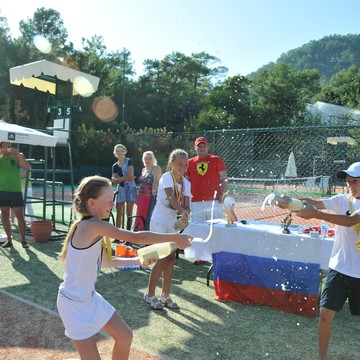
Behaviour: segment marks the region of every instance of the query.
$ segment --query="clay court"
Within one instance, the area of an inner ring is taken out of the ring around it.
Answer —
[[[70,340],[65,337],[62,323],[57,313],[51,311],[19,298],[4,291],[0,291],[1,312],[0,323],[0,360],[24,359],[31,360],[62,360],[79,359]],[[97,343],[102,360],[111,359],[111,355],[113,340],[102,333],[97,336]],[[133,346],[130,355],[130,360],[159,360],[163,358],[143,351]]]

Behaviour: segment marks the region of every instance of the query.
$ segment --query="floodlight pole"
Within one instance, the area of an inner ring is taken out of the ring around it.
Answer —
[[[123,55],[123,59],[122,78],[122,117],[121,130],[121,134],[124,134],[125,113],[125,67],[126,55],[125,48],[122,50],[124,51]]]

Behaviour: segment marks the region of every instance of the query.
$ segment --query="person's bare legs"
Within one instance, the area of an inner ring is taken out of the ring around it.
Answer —
[[[107,323],[102,329],[104,331],[112,337],[115,341],[113,348],[112,356],[112,360],[126,360],[129,358],[129,354],[132,340],[132,332],[118,313],[115,311],[113,315]],[[82,360],[100,360],[101,358],[95,340],[95,336],[87,339],[81,340],[72,340],[72,341]]]
[[[122,224],[123,216],[124,212],[125,202],[121,202],[123,203],[117,203],[116,206],[116,212],[117,210],[116,219],[116,227],[121,228],[122,228]]]
[[[18,226],[20,235],[20,239],[22,243],[26,243],[25,237],[26,225],[24,215],[24,208],[22,207],[14,207],[13,210],[18,222]]]
[[[155,296],[155,290],[161,276],[162,276],[163,280],[162,285],[162,290],[161,297],[165,299],[170,296],[170,290],[173,274],[174,265],[176,257],[176,252],[173,253],[166,257],[157,261],[152,270],[149,279],[148,291],[147,296],[150,297]],[[171,301],[167,300],[167,303],[171,303],[175,306],[177,306],[172,308],[178,308],[178,305]]]
[[[132,331],[127,325],[118,312],[115,312],[111,318],[108,322],[103,328],[104,331],[112,337],[115,341],[113,348],[112,356],[112,360],[128,360],[133,336]]]
[[[134,214],[133,213],[134,202],[127,202],[126,205],[126,209],[127,221],[126,228],[127,230],[131,230],[132,222],[132,218],[130,217]]]
[[[80,360],[101,360],[101,358],[96,345],[95,336],[90,337],[90,338],[82,340],[72,340],[73,343],[76,349],[80,356]]]
[[[323,307],[320,308],[320,313],[318,329],[318,350],[319,360],[327,360],[327,353],[330,339],[332,331],[332,322],[335,315],[337,312]]]
[[[167,264],[167,257],[160,259],[156,262],[151,271],[149,278],[148,290],[147,294],[150,298],[151,297],[155,295],[155,290],[161,276]]]
[[[175,251],[165,258],[166,260],[166,264],[163,271],[162,275],[163,279],[162,290],[162,296],[166,297],[170,295],[170,291],[173,275],[174,266],[176,258],[176,251]]]
[[[12,243],[11,231],[10,216],[10,207],[1,207],[2,220],[2,224],[6,235],[7,237],[7,241],[10,243]]]

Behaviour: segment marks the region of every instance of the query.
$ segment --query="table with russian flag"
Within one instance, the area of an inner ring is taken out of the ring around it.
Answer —
[[[283,234],[281,224],[252,221],[246,221],[246,224],[237,223],[227,227],[224,220],[219,219],[211,221],[190,224],[183,232],[197,238],[206,239],[213,223],[211,237],[206,241],[194,241],[192,247],[185,249],[185,257],[189,259],[197,259],[212,262],[214,287],[217,300],[230,301],[236,301],[246,305],[265,305],[281,311],[312,317],[316,316],[318,309],[319,287],[322,269],[327,270],[333,244],[333,238],[314,238],[309,235],[298,231],[293,226],[290,234]]]

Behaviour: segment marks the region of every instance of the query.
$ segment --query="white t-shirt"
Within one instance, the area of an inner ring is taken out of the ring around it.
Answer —
[[[157,201],[152,214],[151,221],[156,221],[163,224],[168,225],[172,225],[176,222],[177,218],[176,210],[175,210],[170,207],[170,203],[167,197],[165,190],[167,188],[174,188],[174,184],[172,176],[170,172],[165,172],[161,177],[159,183],[157,195]],[[190,182],[185,178],[183,178],[184,183],[184,187],[183,196],[186,196],[190,198]],[[181,190],[181,184],[177,184],[179,193]]]
[[[348,227],[336,225],[335,228],[335,240],[328,267],[345,275],[357,278],[360,278],[360,251],[356,249],[356,241],[360,238],[360,234],[353,227]],[[328,212],[341,215],[345,215],[354,212],[360,214],[360,199],[352,199],[352,205],[350,205],[350,196],[341,194],[340,195],[336,195],[328,199],[323,199],[322,201],[328,211]]]

